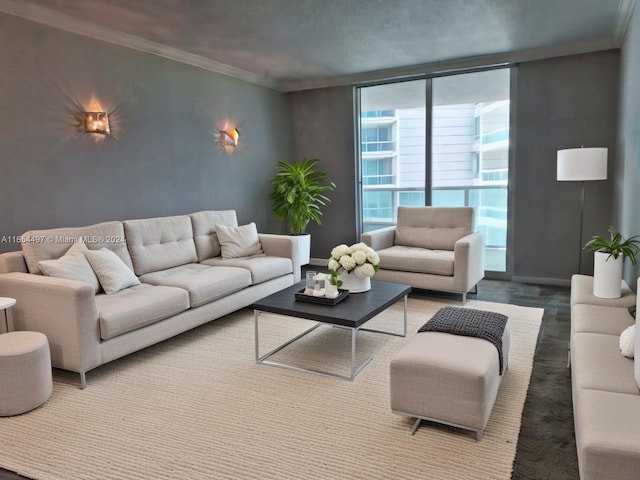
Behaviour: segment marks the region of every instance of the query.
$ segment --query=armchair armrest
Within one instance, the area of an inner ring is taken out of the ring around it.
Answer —
[[[292,260],[293,265],[294,283],[300,281],[301,277],[301,271],[300,256],[298,250],[298,243],[295,239],[288,235],[268,234],[259,234],[259,238],[264,252],[268,255],[288,258]]]
[[[95,299],[95,292],[91,286],[83,282],[32,274],[14,272],[0,275],[0,290],[3,296],[8,296],[17,300],[16,304],[10,311],[10,327],[15,330],[28,330],[44,333],[48,338],[53,366],[81,373],[100,365],[100,337],[98,315]]]
[[[362,241],[370,247],[377,251],[386,248],[392,247],[394,244],[396,226],[391,226],[367,232],[362,234]]]
[[[477,232],[463,237],[456,242],[454,246],[454,282],[457,287],[464,288],[464,291],[468,291],[480,281],[484,276],[484,238],[481,233]]]

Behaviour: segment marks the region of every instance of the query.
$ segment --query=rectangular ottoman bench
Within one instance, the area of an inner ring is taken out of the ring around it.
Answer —
[[[390,396],[392,412],[417,419],[411,431],[414,434],[423,419],[475,431],[477,441],[481,439],[496,399],[503,372],[507,369],[510,337],[507,317],[493,312],[453,307],[446,307],[435,314],[432,321],[441,325],[451,323],[453,328],[441,330],[459,331],[455,334],[444,331],[425,331],[417,333],[392,359],[390,365]],[[471,329],[470,334],[485,330],[483,325],[494,324],[503,325],[501,337],[497,338],[494,327],[492,341],[476,336],[467,336],[460,328],[460,320]],[[423,328],[429,327],[428,321]]]

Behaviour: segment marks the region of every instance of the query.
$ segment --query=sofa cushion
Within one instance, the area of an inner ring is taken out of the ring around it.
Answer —
[[[42,273],[38,263],[40,261],[60,258],[78,238],[82,238],[87,247],[91,250],[98,250],[105,247],[117,254],[128,266],[133,267],[127,248],[122,222],[113,221],[82,227],[62,228],[43,230],[34,230],[24,233],[22,237],[22,250],[29,273]]]
[[[609,307],[596,305],[580,304],[576,304],[571,309],[571,335],[578,333],[599,333],[613,335],[620,335],[621,332],[635,322],[633,318],[626,308]]]
[[[380,250],[377,252],[380,258],[380,268],[384,269],[449,276],[453,276],[454,272],[454,251],[432,250],[422,248],[396,245],[392,247]]]
[[[197,258],[190,217],[186,216],[173,216],[135,220],[128,220],[123,222],[129,250],[135,273],[140,276],[146,273],[162,270],[198,261]]]
[[[634,360],[621,356],[619,348],[619,335],[614,335],[587,333],[577,333],[571,337],[572,373],[572,378],[575,388],[582,389],[594,389],[620,393],[632,394],[636,395],[640,394],[634,378]]]
[[[601,480],[608,479],[635,479],[640,478],[640,411],[640,396],[596,390],[582,390],[577,392],[579,399],[575,413],[576,442],[580,471],[580,478],[588,480],[595,479]]]
[[[177,314],[189,308],[189,297],[188,292],[182,289],[172,287],[154,286],[142,284],[123,290],[111,295],[100,294],[96,296],[96,304],[98,312],[101,339],[106,340],[151,324]]]
[[[469,207],[398,207],[397,223],[394,245],[418,247],[437,250],[453,250],[456,241],[473,232],[473,208]]]
[[[238,226],[235,210],[225,210],[223,211],[203,211],[190,214],[192,225],[198,261],[201,262],[208,258],[216,257],[221,255],[221,250],[215,226],[222,225],[233,227]]]
[[[85,254],[99,281],[106,294],[112,294],[124,289],[141,284],[131,269],[114,253],[105,248],[98,251],[87,251]]]
[[[190,307],[196,307],[215,300],[240,290],[251,285],[251,275],[249,271],[243,268],[223,267],[215,267],[194,263],[146,274],[140,277],[141,282],[152,284],[179,287],[189,292]]]
[[[229,227],[222,225],[216,225],[216,230],[221,248],[221,254],[223,258],[227,259],[251,256],[263,253],[257,230],[256,224],[252,222],[249,224],[237,227]]]
[[[90,284],[96,293],[100,291],[100,284],[93,269],[85,255],[88,250],[83,241],[80,239],[72,244],[66,253],[58,259],[46,260],[38,262],[40,268],[45,276],[49,276],[79,281]]]
[[[249,270],[251,274],[251,283],[254,285],[289,274],[293,274],[293,267],[291,259],[281,257],[267,256],[263,254],[258,256],[229,259],[224,259],[220,257],[205,260],[201,263],[208,265],[215,266],[240,267]]]

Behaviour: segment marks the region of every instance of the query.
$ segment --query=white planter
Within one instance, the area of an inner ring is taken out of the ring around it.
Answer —
[[[367,291],[371,289],[371,284],[370,277],[359,278],[353,273],[349,274],[345,272],[339,273],[339,278],[344,284],[339,288],[347,290],[351,293],[359,293]]]
[[[616,260],[607,253],[601,252],[594,252],[594,274],[593,295],[600,298],[617,298],[621,297],[621,284],[624,256],[620,254]]]
[[[305,234],[301,235],[289,235],[298,245],[298,253],[299,263],[301,266],[306,265],[310,263],[310,257],[311,235],[309,234]]]

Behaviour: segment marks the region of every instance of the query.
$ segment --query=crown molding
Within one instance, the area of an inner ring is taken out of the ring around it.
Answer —
[[[461,58],[404,67],[366,72],[354,74],[315,79],[288,81],[282,83],[282,90],[288,93],[305,90],[343,86],[379,83],[394,81],[440,76],[468,70],[498,66],[514,65],[518,63],[594,52],[620,48],[621,42],[613,37],[552,47],[545,47],[495,54]]]
[[[238,79],[272,89],[281,91],[280,85],[269,78],[196,55],[132,35],[117,31],[63,14],[54,11],[50,9],[19,0],[0,0],[0,12],[23,18],[30,21],[112,44],[144,52]]]

